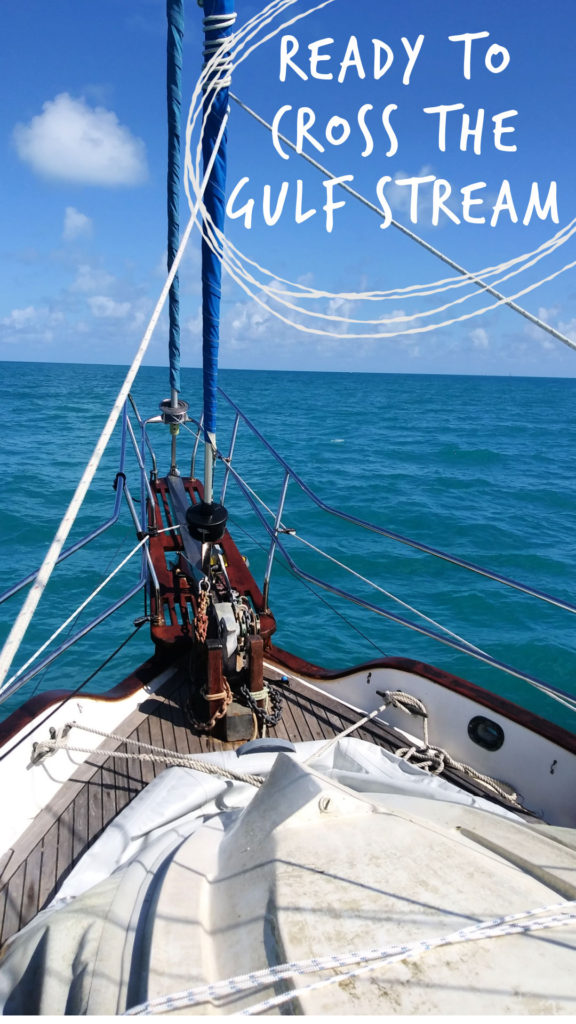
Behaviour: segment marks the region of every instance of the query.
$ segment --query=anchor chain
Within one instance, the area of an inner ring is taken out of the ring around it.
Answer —
[[[203,645],[206,640],[208,628],[208,609],[210,601],[209,588],[209,582],[205,579],[200,585],[200,592],[198,597],[195,621],[195,637],[198,643]]]
[[[204,687],[200,692],[201,696],[209,703],[220,701],[220,704],[209,719],[203,721],[195,717],[193,707],[192,696],[188,697],[183,707],[184,713],[190,725],[199,731],[208,731],[212,730],[219,719],[225,716],[229,705],[232,703],[233,695],[227,680],[223,678],[223,689],[221,692],[214,694],[207,693]],[[193,661],[192,654],[189,662]],[[192,667],[189,672],[192,674]]]
[[[252,693],[245,685],[240,688],[240,694],[247,706],[253,713],[261,725],[272,727],[278,724],[282,716],[283,708],[283,698],[280,691],[268,684],[260,693],[256,694]],[[267,712],[264,708],[260,708],[257,703],[257,700],[262,700],[268,698],[271,706],[271,712]]]

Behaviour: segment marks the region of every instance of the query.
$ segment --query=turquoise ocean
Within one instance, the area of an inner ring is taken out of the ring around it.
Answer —
[[[506,377],[245,371],[221,371],[220,385],[304,481],[328,505],[576,603],[576,380]],[[290,484],[283,521],[299,535],[284,538],[291,555],[307,572],[415,622],[425,620],[321,556],[316,547],[494,657],[576,696],[576,622],[571,614],[321,512],[294,482]],[[5,590],[40,565],[123,380],[124,367],[30,363],[0,364],[1,541],[0,590]],[[278,623],[276,643],[330,669],[346,667],[388,654],[423,660],[471,680],[575,730],[576,715],[525,683],[295,578],[280,557],[275,558],[269,601]],[[135,631],[134,621],[143,614],[143,596],[139,595],[39,674],[0,708],[3,717],[34,692],[87,686],[92,692],[109,689],[152,653],[146,625]],[[137,542],[126,506],[116,525],[56,569],[15,663],[18,668],[125,557]],[[240,426],[234,466],[272,511],[276,511],[285,470]],[[230,530],[261,586],[269,540],[234,482],[226,493]],[[120,444],[116,430],[68,544],[94,529],[111,515]],[[141,571],[138,554],[55,642],[56,646],[130,589]],[[152,367],[142,369],[132,391],[142,417],[154,416],[169,391],[166,370]],[[183,369],[182,393],[195,417],[201,409],[201,372]],[[170,440],[167,428],[160,423],[149,428],[162,474],[169,469]],[[24,598],[25,589],[0,606],[0,638],[4,638]],[[178,465],[183,475],[189,473],[194,434],[183,429],[178,440]],[[227,454],[234,416],[220,400],[218,443]],[[130,491],[139,500],[141,480],[132,456],[126,466]],[[217,468],[217,494],[224,475]]]

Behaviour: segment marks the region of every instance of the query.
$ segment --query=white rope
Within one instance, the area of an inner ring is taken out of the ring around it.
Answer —
[[[456,303],[450,303],[437,309],[403,317],[383,318],[377,321],[357,320],[332,314],[321,314],[290,303],[284,296],[302,296],[302,286],[292,284],[293,292],[285,292],[258,281],[249,274],[241,260],[250,263],[215,227],[202,203],[203,233],[207,242],[218,255],[231,276],[251,299],[282,322],[303,332],[338,338],[357,339],[375,339],[395,337],[399,335],[424,333],[467,320],[505,304],[570,347],[576,348],[576,342],[518,305],[513,301],[572,268],[576,263],[569,263],[556,272],[512,295],[502,295],[475,274],[467,271],[403,226],[393,222],[399,228],[464,276],[464,284],[472,282],[496,297],[497,302],[476,311],[440,323],[423,325],[408,329],[357,333],[325,330],[309,326],[282,314],[275,306],[264,300],[263,295],[273,303],[278,303],[302,315],[345,323],[403,323],[442,312]],[[292,5],[297,0],[287,0],[286,4],[270,4],[260,16],[251,20],[243,30],[246,37],[241,44],[242,31],[235,34],[231,52],[232,67],[241,63],[262,43],[287,27],[292,22],[287,22],[247,49],[247,40],[255,36],[266,20],[268,22]],[[191,133],[200,114],[196,89],[189,110],[187,134],[185,185],[189,203],[192,203],[189,183],[197,196],[203,124],[196,152],[196,163],[193,167],[190,150]],[[574,232],[574,221],[532,254],[524,266],[503,277],[503,281],[528,268],[566,242]],[[316,298],[329,296],[346,299],[350,293],[329,293],[310,288],[306,296]],[[498,274],[524,259],[519,257],[501,264],[493,271]],[[356,299],[374,299],[375,293],[352,293]],[[347,189],[381,215],[381,211],[353,190]],[[326,174],[332,175],[305,154],[301,154]],[[474,298],[478,292],[472,291],[457,303]],[[272,272],[251,263],[267,275],[278,280]],[[259,288],[262,294],[255,294],[250,285]],[[333,1],[327,1],[312,10],[317,10]],[[300,17],[306,17],[312,11],[306,11]],[[428,285],[425,294],[433,294]],[[285,285],[291,283],[280,278]]]
[[[497,292],[494,287],[479,282],[469,275],[462,279],[464,284],[476,284],[475,289],[442,305],[410,314],[404,314],[397,316],[379,317],[375,319],[342,316],[336,313],[326,313],[308,309],[283,297],[291,293],[279,291],[275,286],[266,287],[251,275],[236,261],[232,260],[230,265],[234,264],[236,271],[246,281],[254,286],[262,288],[270,299],[291,310],[308,317],[329,322],[357,325],[375,325],[401,323],[406,323],[431,317],[479,296],[478,286],[508,305],[509,299]],[[540,252],[522,265],[495,280],[492,285],[499,285],[531,268],[566,242],[576,233],[576,221],[572,229],[566,233],[562,240]],[[531,314],[526,314],[528,319],[542,327],[549,326]],[[357,300],[374,300],[374,295],[357,295]],[[222,249],[227,253],[234,248],[227,239]],[[335,294],[332,298],[349,300],[349,296],[345,293]],[[425,293],[413,293],[409,298],[420,297]],[[308,298],[318,298],[320,294],[311,293]],[[218,248],[214,249],[222,256],[222,251]],[[227,256],[223,259],[228,267]],[[373,336],[378,337],[387,335],[378,334]],[[556,333],[554,328],[551,333]],[[427,292],[431,295],[436,293]]]
[[[457,761],[443,748],[429,744],[428,727],[428,712],[424,703],[413,695],[404,691],[385,691],[383,703],[373,711],[337,734],[319,749],[311,754],[305,763],[310,763],[320,757],[340,740],[362,727],[390,706],[402,711],[409,715],[416,715],[423,719],[423,744],[419,746],[415,745],[394,750],[395,755],[408,763],[413,763],[419,768],[433,775],[440,775],[448,767],[472,779],[503,801],[519,807],[518,794],[504,789],[498,782],[488,775],[479,772],[465,763]]]
[[[0,689],[0,700],[18,678],[44,651],[72,621],[76,619],[98,594],[141,548],[149,540],[146,535],[116,567],[77,608],[53,633],[17,671],[11,678],[6,681]],[[158,533],[169,532],[180,529],[180,525],[160,529]]]
[[[61,750],[98,755],[124,760],[136,760],[168,764],[174,766],[184,766],[204,773],[221,777],[234,781],[247,783],[258,788],[264,783],[264,777],[231,771],[209,762],[201,761],[193,756],[153,745],[128,737],[71,722],[64,726],[60,737],[36,743],[34,747],[34,755],[38,757]],[[66,738],[73,728],[108,739],[115,740],[125,744],[130,744],[137,748],[136,752],[86,748],[71,745]],[[141,754],[140,750],[150,752]]]
[[[412,294],[400,296],[401,290],[389,293],[332,293],[295,285],[291,291],[278,290],[277,282],[291,283],[280,278],[246,257],[215,227],[208,213],[204,219],[203,229],[211,247],[220,257],[228,268],[234,267],[236,274],[245,281],[261,289],[272,300],[302,315],[324,320],[354,324],[373,324],[407,322],[434,315],[478,296],[478,287],[511,306],[511,300],[497,291],[476,273],[467,271],[415,234],[393,220],[393,224],[419,244],[451,266],[459,269],[461,276],[458,282],[436,290],[415,292],[411,286]],[[436,308],[398,317],[382,317],[375,320],[354,318],[313,311],[288,301],[284,296],[339,299],[370,301],[379,301],[401,297],[420,297],[471,283],[477,286],[465,296]],[[495,268],[494,273],[499,273],[523,259],[523,265],[496,280],[493,284],[499,284],[528,269],[568,241],[576,231],[576,219],[528,256],[517,258]],[[567,342],[567,337],[520,307],[515,310],[562,341]],[[273,285],[268,287],[247,272],[241,260],[254,266],[261,272],[273,278]],[[344,183],[343,188],[371,209],[381,214],[377,207]],[[303,157],[330,177],[335,176],[303,152]],[[235,97],[236,102],[269,128],[270,126]],[[378,334],[371,337],[386,337],[391,335]],[[287,144],[295,148],[292,143],[284,139]]]
[[[218,91],[230,85],[232,80],[231,76],[233,67],[228,50],[233,36],[224,36],[205,42],[204,51],[207,65],[212,56],[217,52],[217,59],[210,64],[210,79],[206,87],[214,88]],[[231,27],[236,22],[237,16],[236,11],[228,14],[207,15],[203,21],[205,31],[221,31]]]
[[[338,983],[366,972],[384,968],[402,960],[416,958],[433,949],[454,944],[525,933],[573,924],[576,920],[576,900],[559,903],[481,922],[443,936],[434,937],[404,944],[331,955],[284,963],[208,984],[196,986],[178,993],[157,998],[128,1009],[124,1015],[143,1015],[170,1012],[207,1003],[214,1003],[224,998],[266,987],[291,978],[330,971],[338,971],[334,975],[306,987],[294,989],[263,1001],[243,1011],[238,1015],[254,1015],[268,1011],[303,994],[327,985]],[[343,973],[342,968],[358,964],[355,970]]]
[[[221,253],[222,261],[230,275],[249,297],[277,319],[289,326],[295,328],[303,333],[338,339],[357,340],[376,340],[423,334],[470,320],[505,305],[510,306],[516,299],[528,294],[576,266],[576,261],[572,261],[546,277],[508,296],[504,296],[493,303],[469,313],[437,323],[393,331],[371,332],[339,332],[306,325],[282,315],[277,309],[267,303],[245,283],[245,278],[234,270],[229,262]],[[576,341],[565,336],[537,317],[522,312],[531,322],[551,334],[572,349],[576,349]],[[405,322],[416,317],[401,316],[403,317],[382,318],[381,323]],[[260,284],[260,288],[273,302],[277,297],[274,290]],[[519,306],[516,311],[521,311]]]
[[[0,694],[5,679],[56,564],[59,556],[87,493],[111,436],[123,406],[127,399],[161,313],[178,269],[198,213],[199,200],[194,207],[157,303],[136,354],[91,457],[78,484],[77,488],[32,586],[0,654]],[[203,181],[202,195],[208,181],[229,118],[227,113],[223,120]]]
[[[148,539],[146,535],[116,567],[77,608],[52,634],[20,668],[3,685],[0,689],[0,699],[17,679],[44,651],[60,634],[92,601],[114,577],[142,547]]]
[[[328,978],[312,984],[301,990],[303,994],[348,980],[407,959],[415,959],[432,949],[463,942],[481,940],[519,934],[527,934],[543,929],[573,925],[576,920],[576,914],[572,913],[562,917],[563,908],[559,907],[560,913],[543,920],[529,921],[524,924],[506,923],[507,919],[503,918],[486,926],[480,925],[476,934],[466,934],[466,929],[440,939],[424,940],[397,952],[392,948],[380,964],[366,964],[352,971],[344,973],[337,973]],[[266,1013],[298,996],[299,993],[288,992],[266,1000],[241,1012],[241,1015],[255,1015]],[[511,923],[515,915],[510,915],[508,919]]]
[[[384,589],[374,582],[358,573],[350,567],[334,558],[301,537],[295,532],[290,531],[290,535],[367,584],[405,607],[465,646],[466,650],[462,652],[483,661],[488,664],[492,664],[500,670],[525,682],[567,708],[572,711],[576,711],[576,700],[567,695],[561,695],[546,685],[509,666],[497,663],[492,655],[475,645],[467,641],[438,622]],[[418,630],[418,625],[414,623],[409,623],[409,628]],[[442,637],[436,636],[437,641],[448,643]],[[404,620],[404,625],[408,625],[408,620]],[[387,614],[382,610],[381,614]]]
[[[361,728],[385,710],[388,705],[388,701],[385,701],[373,711],[337,734],[329,740],[318,750],[313,752],[304,762],[309,764],[323,755],[337,743],[341,739],[346,737]]]
[[[278,284],[290,284],[291,282],[272,272],[244,254],[240,254],[246,263],[273,279],[275,283],[274,293],[280,295],[291,295],[297,298],[303,297],[313,299],[327,298],[332,299],[342,298],[352,301],[360,300],[364,301],[401,300],[425,297],[460,288],[469,284],[471,278],[481,278],[485,280],[528,260],[547,250],[555,251],[559,241],[562,245],[569,240],[576,231],[576,217],[534,250],[520,255],[500,264],[470,272],[470,277],[461,275],[432,282],[415,284],[387,290],[376,290],[362,293],[354,292],[345,292],[335,293],[312,288],[301,283],[286,290],[279,288]],[[239,252],[227,238],[226,243],[234,253]]]
[[[552,251],[572,237],[576,223],[576,218],[558,231],[554,236],[532,251],[494,266],[475,271],[468,271],[405,226],[393,220],[392,224],[415,242],[459,272],[459,276],[424,285],[411,285],[386,291],[338,293],[322,291],[278,277],[245,256],[236,249],[229,240],[225,240],[222,233],[217,232],[219,242],[226,241],[227,247],[261,272],[281,282],[292,285],[291,290],[284,293],[275,287],[274,294],[288,294],[313,298],[344,298],[354,300],[376,300],[420,297],[464,286],[472,282],[484,287],[486,277],[502,273],[516,264],[529,260],[548,249]],[[335,175],[308,154],[298,151],[294,143],[279,134],[280,139],[296,153],[329,178],[334,179]],[[340,187],[382,218],[382,210],[344,182]],[[273,127],[236,96],[232,96],[233,101],[271,132]]]

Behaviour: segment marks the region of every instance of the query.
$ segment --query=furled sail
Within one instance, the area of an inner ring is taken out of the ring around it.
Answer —
[[[214,150],[218,149],[204,195],[204,203],[216,229],[224,230],[226,196],[227,136],[225,131],[218,148],[218,137],[228,110],[230,78],[225,41],[231,34],[235,19],[234,0],[204,0],[205,61],[209,62],[216,52],[220,51],[220,57],[215,61],[207,80],[204,95],[204,111],[203,160],[205,174]],[[221,263],[219,255],[214,253],[203,237],[202,248],[203,359],[204,428],[208,447],[214,441],[216,428],[217,378],[220,329]],[[211,480],[205,475],[205,501],[212,501]]]
[[[167,266],[169,271],[179,249],[179,202],[180,186],[182,49],[183,45],[184,21],[183,0],[167,0],[166,7],[168,25],[167,44],[167,85],[168,141],[167,203],[168,223],[167,254]],[[169,350],[170,386],[174,399],[181,390],[180,377],[180,332],[179,279],[177,273],[170,289],[169,300]]]

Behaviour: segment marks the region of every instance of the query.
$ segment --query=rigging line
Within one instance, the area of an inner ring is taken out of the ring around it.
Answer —
[[[357,300],[382,301],[386,299],[425,297],[463,286],[476,280],[480,281],[481,276],[499,274],[513,267],[517,268],[493,283],[498,284],[525,271],[566,243],[576,231],[576,218],[535,250],[494,267],[472,272],[464,271],[465,277],[461,280],[448,279],[425,286],[416,285],[390,292],[354,293],[331,293],[296,285],[278,276],[248,257],[235,247],[213,223],[205,207],[201,204],[203,219],[202,233],[213,252],[219,256],[233,278],[240,283],[231,270],[232,265],[238,274],[276,301],[305,315],[332,320],[342,320],[357,323],[372,323],[404,321],[418,319],[418,313],[389,320],[363,321],[317,313],[292,304],[281,296],[310,299],[327,297]],[[292,285],[291,291],[268,286],[251,275],[247,270],[245,264],[255,268],[263,274],[279,282]],[[472,298],[475,293],[471,292],[462,298],[420,315],[429,316]],[[539,283],[504,300],[508,303],[545,282]],[[195,176],[187,162],[187,174],[186,183],[188,188],[188,175],[194,186],[199,170]],[[434,288],[434,284],[446,284],[445,288]],[[488,285],[482,280],[483,290],[489,290]],[[248,294],[253,294],[241,285]],[[501,294],[492,288],[495,295]],[[187,161],[191,157],[187,151]],[[524,261],[524,266],[517,267]]]
[[[453,648],[525,682],[572,711],[576,713],[576,699],[564,691],[554,688],[532,676],[522,672],[503,662],[466,643],[451,639],[424,626],[388,611],[380,607],[346,592],[300,569],[292,559],[282,544],[278,541],[278,547],[282,555],[297,573],[317,586],[321,587],[338,596],[414,631]]]
[[[308,333],[318,333],[336,337],[342,337],[351,338],[360,337],[364,338],[379,337],[393,337],[400,333],[404,334],[413,333],[420,333],[467,319],[485,312],[496,307],[490,306],[466,317],[461,317],[456,320],[447,321],[439,325],[433,325],[432,327],[416,328],[410,331],[397,332],[381,334],[355,335],[347,333],[345,334],[335,334],[331,332],[314,331],[313,329],[286,319],[277,311],[269,307],[261,300],[259,296],[255,296],[245,284],[240,281],[231,267],[230,259],[225,256],[224,252],[219,250],[213,238],[220,237],[220,235],[215,227],[210,225],[210,219],[206,215],[206,209],[201,202],[201,207],[204,219],[202,230],[203,235],[209,243],[213,251],[217,252],[221,259],[225,264],[233,279],[237,281],[245,291],[261,305],[268,310],[279,319]],[[190,202],[189,187],[189,181],[192,181],[196,193],[196,180],[199,179],[198,162],[199,156],[197,156],[197,172],[195,175],[191,163],[191,156],[190,152],[191,132],[194,125],[198,117],[198,111],[194,112],[194,100],[198,92],[199,87],[198,83],[190,106],[188,119],[187,132],[186,165],[186,173],[185,182],[187,194]],[[503,298],[501,303],[499,302],[495,305],[504,304],[512,305],[512,300],[525,294],[549,280],[558,274],[556,274],[521,291],[512,296]],[[459,271],[466,275],[466,279],[473,282],[479,278],[479,274],[472,274],[462,269]],[[541,322],[537,321],[536,317],[537,325],[555,335],[561,333]],[[555,236],[556,247],[561,244],[558,240],[562,233],[562,231]],[[248,55],[253,50],[251,50],[235,63],[241,63]],[[483,289],[489,291],[490,289],[484,282],[480,282]],[[561,340],[572,347],[569,340],[562,336]],[[270,290],[263,285],[260,285],[267,294],[270,294]],[[570,264],[557,273],[561,273],[570,268]],[[527,311],[523,311],[528,318],[534,319],[532,315],[527,313]],[[244,47],[240,45],[234,53],[237,53]],[[440,258],[449,259],[443,256],[443,254],[439,254]],[[246,272],[244,269],[242,272],[246,278]],[[267,9],[267,11],[271,10],[274,5]],[[494,294],[500,294],[493,289]],[[197,149],[199,154],[200,142]],[[271,34],[276,35],[278,30]],[[401,227],[401,230],[408,230]],[[287,145],[292,145],[287,141]],[[518,307],[519,312],[522,307]]]
[[[77,618],[80,614],[126,564],[143,546],[148,540],[147,534],[115,568],[59,627],[52,634],[36,651],[0,688],[0,697],[14,682],[60,634],[65,628]]]
[[[132,633],[128,635],[108,657],[74,689],[67,693],[62,699],[52,706],[48,715],[42,721],[43,726],[63,707],[82,691],[116,656],[133,638],[140,630],[144,622],[140,622],[136,627]],[[17,742],[7,751],[0,755],[0,761],[4,760],[10,753],[29,739],[35,731],[37,727],[37,722],[35,722],[27,733],[19,738]]]
[[[375,963],[367,963],[365,959],[361,966],[349,971],[335,970],[336,965],[332,963],[333,973],[329,976],[304,986],[296,986],[229,1015],[233,1018],[245,1015],[268,1015],[276,1008],[313,991],[336,984],[344,986],[347,981],[386,967],[394,963],[418,958],[429,950],[441,946],[449,945],[462,941],[484,940],[502,935],[529,934],[543,929],[574,925],[576,914],[572,912],[566,917],[561,916],[564,907],[568,910],[576,901],[567,901],[559,915],[546,917],[538,921],[506,925],[507,920],[513,921],[518,918],[511,916],[501,919],[502,925],[497,921],[489,925],[480,924],[443,938],[429,940],[420,940],[398,951],[398,947],[391,948],[390,953]],[[465,933],[471,933],[477,930],[477,935]]]
[[[124,544],[124,539],[121,539],[116,546],[114,553],[108,560],[108,563],[103,571],[98,574],[101,580],[102,580],[109,571],[111,566],[117,558],[120,551]],[[44,670],[39,672],[36,683],[31,695],[35,695],[44,682],[51,667],[51,665],[47,664]],[[70,636],[75,621],[70,621],[66,634],[66,639]]]
[[[288,302],[289,298],[310,301],[324,298],[368,302],[400,301],[404,299],[422,299],[474,284],[467,278],[460,278],[455,282],[441,283],[443,287],[416,285],[387,292],[328,292],[295,284],[275,274],[244,254],[210,222],[208,217],[205,226],[205,233],[208,243],[249,282],[259,287],[267,294],[283,305],[309,316],[315,316],[323,319],[342,320],[355,323],[369,323],[392,322],[388,319],[360,320],[319,313],[314,313],[304,307]],[[528,270],[563,246],[576,232],[576,219],[546,244],[531,252],[506,262],[491,270],[491,276],[504,274],[492,283],[499,284]],[[477,295],[478,291],[471,291],[463,298],[459,298],[434,309],[397,319],[415,319],[447,309]],[[273,280],[271,285],[265,284],[246,269],[247,265]],[[291,289],[277,287],[276,282],[293,285]]]
[[[220,387],[220,392],[229,405],[241,418],[251,432],[270,453],[279,465],[283,467],[302,491],[319,509],[361,528],[375,533],[396,542],[401,543],[427,554],[521,592],[572,613],[576,613],[576,605],[534,588],[459,557],[390,530],[382,526],[361,519],[329,505],[317,495],[274,448],[266,438],[231,398]],[[237,471],[230,465],[230,473],[235,476]]]
[[[297,540],[317,553],[375,589],[387,597],[423,619],[427,622],[474,650],[481,654],[487,653],[476,646],[408,603],[381,587],[371,580],[365,577],[344,563],[338,560],[313,544],[294,531],[291,535]],[[236,471],[237,482],[241,482],[244,488],[263,506],[273,519],[276,518],[271,510],[240,474]],[[279,529],[285,529],[283,522],[279,522]]]
[[[571,710],[576,712],[576,699],[566,692],[558,688],[554,688],[532,676],[515,669],[511,666],[476,649],[471,645],[450,638],[433,630],[426,626],[396,614],[355,595],[347,592],[324,580],[318,578],[300,568],[289,553],[261,512],[256,502],[248,492],[244,491],[245,497],[271,538],[276,537],[277,548],[285,560],[299,576],[316,586],[320,587],[335,595],[374,613],[486,663],[508,674],[527,682],[553,699],[563,704]],[[237,481],[240,488],[244,490],[242,482],[234,468],[230,465],[230,472]],[[354,523],[353,517],[343,516],[335,510],[330,511]],[[300,480],[300,484],[306,492],[306,487]],[[383,532],[372,526],[375,532]],[[320,507],[330,508],[320,503]],[[296,475],[292,474],[297,481]]]
[[[487,292],[537,326],[571,348],[576,348],[576,343],[572,341],[565,335],[529,312],[512,300],[507,298],[491,286],[474,275],[393,218],[391,224],[396,228],[460,274],[462,274],[482,290]],[[338,185],[382,218],[382,210],[344,182]],[[272,126],[241,101],[234,93],[230,92],[230,98],[272,133]],[[313,158],[303,152],[298,154],[318,170],[332,179],[337,178]],[[278,137],[294,151],[298,153],[296,145],[278,133]]]
[[[200,199],[193,210],[159,298],[136,354],[98,441],[60,525],[34,582],[0,653],[0,694],[7,675],[50,577],[89,488],[144,357],[184,253],[197,216]],[[210,176],[229,117],[228,112],[224,117],[202,184],[202,195]]]
[[[360,636],[380,654],[384,657],[388,657],[388,653],[383,650],[380,646],[367,635],[353,622],[349,619],[308,583],[302,579],[292,570],[290,566],[280,560],[277,564],[280,570],[288,575],[303,587],[313,596],[320,601],[332,612],[341,619],[346,625]],[[268,549],[262,544],[244,527],[235,519],[229,519],[234,525],[234,529],[243,532],[262,551],[266,554]]]
[[[284,0],[284,2],[271,3],[266,9],[231,35],[232,44],[229,61],[230,71],[243,62],[261,45],[291,25],[333,2],[333,0],[326,0],[322,3],[295,17],[274,30],[247,50],[241,58],[235,59],[246,47],[249,41],[255,37],[261,29],[294,3],[297,0]],[[201,106],[195,110],[195,100],[199,93],[200,85],[209,74],[207,65],[196,85],[189,109],[187,131],[187,142],[201,111]],[[526,256],[520,256],[497,267],[485,269],[474,273],[477,278],[490,272],[498,272],[523,260]],[[546,242],[535,252],[545,249],[573,225],[574,221],[566,228],[561,229],[553,239]],[[187,144],[186,157],[187,170],[193,182],[199,175],[199,171],[196,176],[191,170],[189,146]],[[196,166],[198,172],[201,142],[198,143]],[[252,264],[271,276],[270,272],[256,264]],[[188,195],[188,174],[185,180],[186,189]],[[245,255],[244,258],[248,263],[252,263]],[[412,289],[400,289],[404,292]],[[211,60],[216,62],[216,56]],[[234,43],[238,44],[234,50]],[[534,255],[533,251],[528,256]],[[455,283],[452,287],[459,286]]]
[[[371,580],[365,577],[344,563],[335,558],[294,532],[290,535],[320,555],[351,574],[358,579],[367,584],[392,600],[398,603],[408,610],[422,618],[426,621],[467,646],[481,654],[487,653],[476,646],[408,603],[391,593],[387,591]]]
[[[223,49],[230,50],[229,65],[229,73],[240,64],[259,46],[268,41],[280,32],[324,7],[334,2],[334,0],[324,0],[317,6],[295,16],[275,29],[253,46],[240,59],[238,56],[261,29],[294,4],[298,0],[282,0],[270,4],[241,27],[232,33],[217,51],[208,60],[196,82],[188,112],[186,131],[185,164],[184,186],[190,209],[193,205],[189,190],[189,179],[195,182],[200,180],[200,163],[201,159],[202,137],[200,137],[196,152],[196,175],[193,170],[190,150],[192,133],[199,116],[203,113],[203,128],[206,116],[212,108],[217,92],[225,85],[224,81],[213,81],[214,88],[208,111],[204,112],[203,90],[217,69]]]
[[[41,669],[36,678],[36,682],[32,691],[32,695],[37,694],[39,690],[43,685],[54,663],[48,662],[43,671]],[[109,571],[110,566],[117,556],[124,543],[121,539],[117,546],[113,557],[109,559],[108,564],[103,573],[99,574],[100,580],[104,579],[105,574]],[[65,641],[69,638],[75,625],[81,613],[79,610],[69,621],[67,629],[65,633]],[[36,655],[34,655],[33,660],[35,659]]]
[[[572,925],[576,919],[576,900],[566,900],[562,902],[466,924],[460,929],[449,933],[380,948],[373,947],[362,950],[348,950],[343,953],[319,955],[312,958],[275,964],[208,984],[200,984],[183,991],[162,996],[128,1008],[123,1015],[150,1015],[170,1012],[209,1003],[221,1010],[224,998],[272,986],[278,988],[278,983],[305,976],[332,972],[324,981],[307,985],[285,984],[280,995],[230,1014],[233,1018],[245,1015],[252,1015],[299,997],[302,992],[308,992],[321,984],[341,983],[344,979],[385,967],[401,960],[414,959],[435,948],[481,939],[526,933],[547,928]],[[354,967],[353,971],[344,973],[343,968]]]
[[[354,293],[335,293],[319,291],[302,285],[297,286],[292,282],[276,275],[255,261],[250,259],[233,245],[212,223],[204,206],[202,204],[203,224],[203,231],[212,248],[222,256],[215,239],[232,254],[236,264],[242,267],[242,271],[250,280],[254,280],[248,275],[241,263],[240,259],[281,283],[292,285],[292,290],[275,289],[276,294],[313,298],[327,297],[331,298],[338,297],[379,301],[386,298],[418,297],[419,294],[426,295],[464,286],[469,281],[479,280],[487,275],[493,276],[536,256],[534,262],[558,248],[571,238],[576,229],[576,218],[560,229],[557,233],[534,250],[494,266],[471,272],[460,268],[459,273],[466,275],[464,280],[449,278],[423,285],[414,285],[386,292]],[[204,125],[203,121],[201,132],[201,137],[197,148],[196,175],[192,168],[190,151],[191,133],[199,114],[199,110],[193,115],[194,102],[192,101],[189,113],[189,131],[187,135],[186,168],[185,186],[190,203],[189,188],[189,178],[194,184],[199,177],[199,165],[201,141]],[[381,215],[381,211],[351,189],[347,189]],[[414,238],[429,248],[443,260],[443,256],[414,234]],[[397,227],[402,231],[411,234],[410,230],[395,222]],[[300,154],[308,160],[315,162],[305,154]],[[289,145],[296,149],[288,140],[283,140]],[[486,282],[482,281],[482,287],[487,288]],[[445,285],[445,288],[436,288],[437,285]],[[264,290],[268,290],[265,285],[260,285]],[[525,267],[513,273],[520,273]],[[261,120],[255,113],[256,119]],[[241,106],[241,102],[234,97]],[[318,164],[318,168],[325,170]]]

